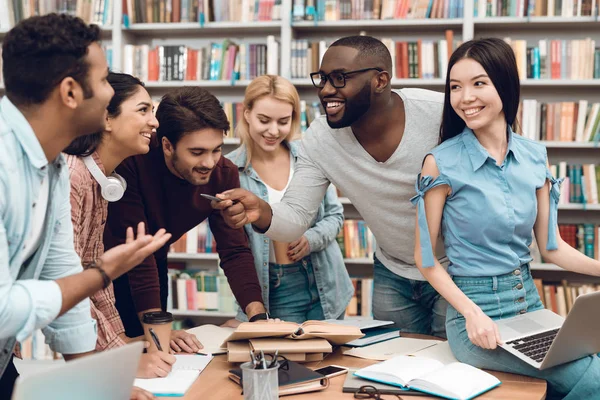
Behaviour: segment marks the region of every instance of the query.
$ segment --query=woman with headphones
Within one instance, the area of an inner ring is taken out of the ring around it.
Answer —
[[[108,211],[108,203],[120,200],[126,189],[127,185],[123,178],[113,171],[126,158],[135,155],[148,153],[151,139],[159,124],[153,113],[153,102],[143,83],[132,75],[110,72],[107,78],[115,93],[107,108],[106,124],[103,132],[75,139],[65,151],[70,172],[71,194],[71,211],[74,230],[74,239],[75,249],[81,258],[84,268],[104,253],[103,233]],[[112,284],[91,297],[92,316],[96,319],[98,328],[97,351],[119,347],[134,339],[126,337],[119,313],[116,308],[113,288]],[[143,378],[163,377],[168,374],[176,358],[165,352],[153,352],[142,355],[136,376]],[[174,331],[172,339],[189,344],[190,351],[197,351],[202,347],[194,335],[190,335],[182,331]]]

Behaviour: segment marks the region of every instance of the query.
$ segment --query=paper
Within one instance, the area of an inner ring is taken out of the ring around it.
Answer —
[[[354,348],[344,351],[344,355],[367,359],[382,361],[401,355],[408,355],[418,351],[432,346],[440,342],[436,340],[431,340],[417,339],[400,337],[398,338],[389,340],[371,345],[358,348]]]
[[[203,347],[199,352],[201,354],[227,354],[227,348],[221,346],[224,342],[235,330],[235,328],[223,327],[207,324],[208,325],[203,325],[187,330],[188,333],[194,334],[201,343],[202,343]]]
[[[176,361],[167,377],[162,378],[142,379],[135,379],[134,385],[150,392],[157,396],[164,396],[183,395],[189,388],[214,357],[211,356],[197,355],[176,355]]]

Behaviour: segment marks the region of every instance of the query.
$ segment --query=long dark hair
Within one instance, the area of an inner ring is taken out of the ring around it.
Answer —
[[[442,122],[440,128],[440,143],[460,134],[465,127],[465,122],[459,117],[451,106],[450,97],[450,71],[457,62],[468,57],[477,62],[483,67],[496,89],[502,102],[504,115],[509,126],[513,126],[517,115],[520,97],[520,85],[517,65],[514,53],[511,47],[501,39],[492,38],[467,41],[457,48],[451,56],[448,64],[445,87],[445,95]]]
[[[121,112],[121,104],[136,93],[139,89],[144,87],[144,83],[137,78],[128,74],[120,73],[110,72],[107,79],[114,90],[114,94],[107,108],[109,118],[115,118],[119,116]],[[82,136],[76,139],[63,151],[68,154],[83,157],[91,155],[97,148],[101,142],[102,138],[103,132],[99,132],[93,134]]]

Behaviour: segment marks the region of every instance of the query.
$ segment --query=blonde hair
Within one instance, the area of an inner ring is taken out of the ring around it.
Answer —
[[[275,75],[262,75],[252,80],[245,90],[245,95],[243,103],[244,107],[244,114],[246,110],[251,111],[256,101],[268,96],[292,105],[293,109],[291,120],[291,127],[290,132],[284,140],[285,143],[299,138],[300,126],[300,101],[298,93],[293,84],[283,77]],[[236,134],[240,139],[241,145],[245,147],[247,158],[245,168],[247,168],[251,161],[254,143],[249,134],[249,124],[244,116],[239,121],[236,130]]]

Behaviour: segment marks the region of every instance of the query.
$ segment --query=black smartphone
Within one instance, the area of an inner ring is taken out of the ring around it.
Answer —
[[[328,365],[330,366],[323,367],[315,370],[315,372],[319,373],[329,378],[344,374],[348,372],[348,368],[340,366],[334,365]]]

